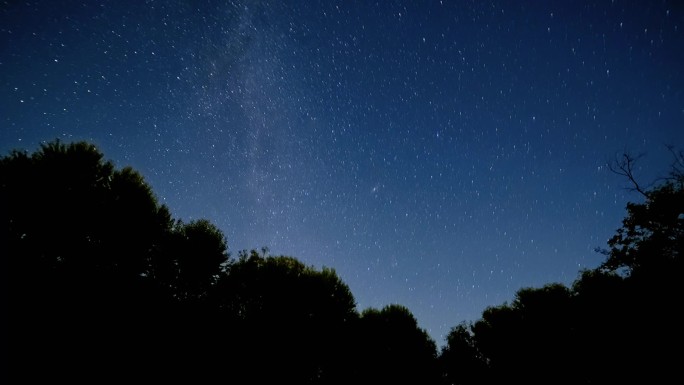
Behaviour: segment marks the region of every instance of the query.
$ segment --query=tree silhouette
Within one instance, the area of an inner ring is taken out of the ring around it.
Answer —
[[[474,338],[480,351],[486,356],[494,379],[523,381],[529,383],[543,383],[553,380],[553,373],[563,369],[568,362],[567,352],[571,341],[568,324],[571,320],[570,291],[560,284],[551,284],[538,289],[526,288],[517,291],[515,299],[512,303],[486,309],[481,319],[473,325]]]
[[[356,365],[360,382],[367,383],[389,383],[426,384],[437,383],[439,378],[436,364],[436,346],[425,330],[420,329],[414,316],[406,307],[398,305],[389,305],[379,310],[371,308],[366,310],[362,313],[357,333],[359,338]]]
[[[618,271],[625,270],[628,275],[659,275],[673,269],[681,271],[681,256],[684,249],[684,191],[682,187],[682,180],[677,182],[668,182],[646,193],[646,201],[642,203],[630,203],[627,207],[628,216],[623,220],[623,226],[618,230],[616,235],[610,239],[608,257],[601,267],[609,271]]]
[[[446,344],[441,350],[439,357],[440,372],[442,375],[442,383],[450,385],[488,383],[488,378],[487,361],[479,350],[474,338],[472,330],[472,326],[465,323],[461,323],[451,329],[446,338]]]
[[[487,363],[483,381],[511,381],[533,383],[546,383],[558,380],[558,374],[562,373],[562,382],[591,383],[607,383],[633,381],[635,377],[658,382],[675,375],[682,354],[677,353],[682,341],[681,325],[683,320],[675,304],[681,302],[682,290],[679,282],[682,272],[681,260],[684,229],[684,175],[684,154],[672,151],[675,158],[670,175],[659,184],[646,187],[635,180],[633,170],[636,159],[626,154],[612,169],[629,180],[646,202],[627,204],[627,213],[622,226],[608,242],[609,249],[604,251],[607,259],[596,269],[583,271],[570,289],[557,283],[538,288],[525,288],[518,291],[512,303],[486,309],[481,318],[468,328],[463,324],[453,330],[439,360],[444,363],[455,352],[461,352],[463,362],[479,355]],[[467,383],[472,377],[468,371],[459,373],[456,359],[442,371],[448,383]]]
[[[8,364],[14,373],[24,372],[29,376],[56,376],[60,373],[67,377],[112,371],[131,373],[139,362],[148,361],[159,351],[150,341],[159,342],[172,327],[159,328],[168,323],[170,292],[155,278],[159,268],[158,261],[169,260],[170,240],[181,237],[187,242],[204,245],[195,251],[201,253],[216,246],[211,264],[225,260],[225,243],[221,249],[222,235],[209,231],[209,236],[202,236],[202,229],[212,230],[203,223],[175,226],[167,208],[159,204],[141,175],[128,167],[117,171],[93,145],[83,142],[65,144],[55,141],[43,145],[33,154],[15,151],[0,160],[0,223],[3,321],[3,336],[7,341],[7,351],[11,352]],[[37,371],[32,366],[42,366],[45,370]],[[181,262],[184,268],[192,264]]]
[[[221,274],[229,263],[226,240],[221,231],[207,220],[198,220],[186,224],[180,221],[175,224],[164,245],[165,249],[158,261],[159,267],[156,271],[156,277],[165,283],[172,290],[175,297],[180,300],[196,299],[205,295],[211,286],[215,284]],[[152,269],[158,267],[153,265]]]
[[[438,357],[435,344],[408,309],[397,304],[358,313],[351,290],[331,268],[316,269],[288,256],[267,256],[267,249],[240,252],[236,261],[229,256],[226,238],[217,227],[204,219],[186,223],[172,218],[168,208],[159,204],[142,176],[131,168],[116,169],[94,146],[84,142],[66,144],[56,141],[44,144],[33,154],[15,151],[0,159],[0,241],[2,374],[4,382],[96,379],[114,376],[130,380],[131,376],[159,382],[184,378],[197,382],[216,378],[316,384],[371,383],[425,383],[469,384],[502,381],[534,383],[563,382],[588,383],[623,382],[638,377],[657,382],[676,375],[680,357],[682,317],[676,305],[681,301],[682,254],[684,242],[684,154],[671,150],[675,158],[670,175],[652,188],[637,183],[632,171],[635,159],[627,155],[613,169],[633,183],[645,202],[627,204],[627,216],[604,252],[607,259],[596,269],[583,271],[570,288],[557,284],[519,289],[511,303],[485,309],[480,320],[452,328]]]
[[[243,251],[235,263],[231,264],[226,275],[222,276],[210,299],[227,319],[231,326],[229,341],[240,355],[231,357],[235,370],[256,382],[293,380],[299,383],[338,383],[350,368],[346,364],[349,358],[351,328],[358,316],[354,299],[348,287],[339,278],[334,270],[325,268],[319,271],[303,264],[294,258],[283,256],[265,256],[253,250],[249,252]]]
[[[56,141],[42,145],[34,154],[16,151],[0,159],[0,218],[2,293],[2,352],[8,380],[16,380],[21,373],[24,380],[77,379],[117,372],[122,377],[145,375],[155,381],[178,379],[182,374],[220,376],[222,368],[230,366],[235,377],[251,378],[255,381],[295,381],[299,383],[341,383],[352,376],[351,358],[358,317],[352,293],[331,268],[316,270],[291,257],[268,257],[255,252],[242,252],[237,262],[229,257],[226,240],[220,230],[204,219],[187,223],[173,219],[165,206],[159,204],[140,174],[128,167],[117,171],[94,146],[84,142],[66,144]]]
[[[635,291],[620,275],[598,269],[583,271],[573,285],[575,317],[574,329],[577,367],[582,368],[582,383],[601,383],[621,381],[628,381],[640,365],[638,357],[642,357],[644,352],[635,351],[635,343],[644,325],[634,319],[642,310],[635,300]],[[618,368],[630,368],[630,370],[615,370]]]
[[[171,222],[167,207],[159,205],[141,176],[129,168],[115,172],[112,162],[103,161],[103,155],[93,146],[82,142],[65,145],[57,141],[44,144],[33,156],[15,151],[0,163],[2,172],[3,234],[7,242],[6,262],[13,266],[15,272],[28,272],[33,275],[38,271],[65,270],[75,276],[87,274],[114,274],[131,280],[147,271],[149,252],[158,245],[164,233],[170,230]]]
[[[614,320],[613,330],[620,332],[620,338],[630,334],[628,345],[613,354],[622,363],[650,376],[665,376],[673,371],[682,355],[667,353],[679,349],[683,340],[680,326],[684,320],[679,311],[671,304],[681,302],[683,291],[679,283],[683,272],[682,257],[684,249],[684,153],[669,148],[673,156],[673,161],[669,175],[658,184],[648,189],[641,188],[633,174],[635,159],[626,153],[613,169],[619,174],[627,177],[644,199],[644,203],[628,203],[627,214],[617,232],[608,242],[609,249],[604,251],[607,257],[598,270],[607,274],[624,276],[618,303],[623,304],[621,315],[622,319]],[[658,324],[645,333],[633,333],[646,325]]]

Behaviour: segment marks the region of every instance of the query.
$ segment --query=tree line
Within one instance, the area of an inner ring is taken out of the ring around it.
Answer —
[[[64,379],[72,382],[126,380],[261,383],[341,384],[346,383],[481,384],[503,381],[581,383],[589,384],[633,380],[639,376],[653,381],[675,375],[681,355],[681,256],[684,239],[684,154],[672,150],[674,161],[670,175],[649,190],[641,187],[632,176],[634,159],[627,155],[615,164],[615,170],[630,179],[645,202],[629,204],[623,225],[608,242],[604,261],[598,268],[583,271],[570,287],[555,282],[540,288],[521,288],[511,302],[485,309],[480,320],[453,326],[443,348],[439,349],[408,309],[400,305],[358,311],[350,289],[331,268],[315,269],[290,256],[269,256],[267,250],[242,251],[231,257],[224,234],[207,220],[185,222],[173,218],[168,208],[158,202],[142,175],[130,168],[116,169],[92,143],[52,141],[32,153],[16,150],[0,159],[0,256],[2,320],[2,372],[7,383]]]

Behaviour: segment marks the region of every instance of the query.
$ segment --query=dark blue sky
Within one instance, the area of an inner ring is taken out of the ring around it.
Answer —
[[[605,163],[624,150],[643,154],[637,176],[647,182],[666,173],[669,159],[665,145],[684,145],[684,7],[675,1],[424,1],[351,2],[347,1],[66,1],[0,2],[0,150],[5,154],[13,148],[36,149],[40,142],[55,139],[94,141],[117,166],[131,165],[142,173],[178,219],[209,218],[225,232],[232,251],[268,246],[273,254],[290,254],[315,267],[332,266],[352,289],[360,309],[398,303],[407,306],[441,346],[450,326],[478,318],[485,307],[510,301],[518,288],[554,282],[572,283],[580,269],[596,267],[603,259],[593,248],[603,247],[623,219],[625,203],[640,198],[624,189],[626,181],[608,171]]]

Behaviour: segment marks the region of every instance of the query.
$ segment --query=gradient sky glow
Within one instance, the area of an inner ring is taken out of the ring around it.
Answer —
[[[129,165],[140,171],[177,219],[208,218],[226,233],[231,251],[268,246],[273,254],[289,254],[314,267],[332,266],[351,288],[360,309],[398,303],[407,306],[440,346],[450,326],[479,318],[485,307],[510,301],[518,288],[554,282],[572,283],[581,268],[595,268],[604,258],[593,249],[604,246],[624,216],[626,202],[640,198],[624,189],[628,184],[604,166],[620,152],[645,153],[636,175],[648,182],[665,173],[670,159],[665,145],[684,147],[684,7],[677,1],[199,1],[55,1],[30,1],[0,1],[0,150],[4,155],[16,147],[34,151],[41,142],[55,139],[92,141],[119,167]]]

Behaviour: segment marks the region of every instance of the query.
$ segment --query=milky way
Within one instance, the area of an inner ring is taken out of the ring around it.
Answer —
[[[684,9],[674,1],[527,2],[405,1],[356,2],[338,1],[187,1],[67,1],[5,2],[0,5],[0,149],[5,154],[16,147],[31,150],[54,138],[92,141],[119,167],[130,165],[139,170],[178,219],[208,218],[225,232],[232,252],[267,246],[272,254],[290,254],[315,267],[332,266],[350,287],[361,309],[397,303],[407,306],[441,346],[450,326],[477,319],[486,307],[510,301],[518,288],[554,282],[571,283],[581,269],[596,267],[604,257],[593,250],[604,245],[623,219],[625,203],[640,197],[626,190],[627,182],[609,171],[605,164],[623,151],[642,154],[636,176],[647,183],[666,173],[669,160],[666,145],[684,146]]]

